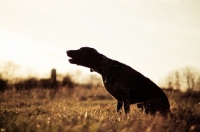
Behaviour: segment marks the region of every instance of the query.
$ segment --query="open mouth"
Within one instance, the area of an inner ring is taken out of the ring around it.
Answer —
[[[74,60],[70,54],[71,52],[70,51],[66,51],[68,57],[69,57],[68,61],[71,63],[75,62],[74,61]]]
[[[70,50],[66,51],[67,56],[69,57],[68,61],[72,64],[77,64],[78,60],[77,53],[76,52],[78,51],[74,50]]]
[[[74,63],[74,59],[72,58],[71,58],[67,60],[71,63]]]

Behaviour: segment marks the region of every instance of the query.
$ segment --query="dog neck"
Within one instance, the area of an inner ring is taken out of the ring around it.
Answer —
[[[114,63],[115,62],[110,60],[112,59],[105,57],[107,56],[102,55],[100,60],[99,61],[91,70],[93,70],[98,73],[102,75],[106,73],[108,73],[108,72],[112,67]]]

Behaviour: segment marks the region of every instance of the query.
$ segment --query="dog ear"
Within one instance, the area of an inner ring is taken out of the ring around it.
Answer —
[[[90,68],[90,72],[94,72],[94,70]]]

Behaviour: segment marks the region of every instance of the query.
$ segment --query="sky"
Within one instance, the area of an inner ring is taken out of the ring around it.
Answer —
[[[18,75],[25,76],[28,74],[33,74],[42,77],[49,74],[50,70],[54,67],[60,73],[72,72],[75,70],[79,70],[86,74],[90,74],[89,69],[79,66],[70,64],[66,55],[66,50],[77,49],[84,46],[92,47],[96,49],[101,53],[112,59],[117,60],[130,66],[148,77],[156,83],[163,77],[173,70],[189,66],[200,68],[200,0],[58,0],[0,0],[0,62],[11,61],[17,64],[21,67],[18,71]]]

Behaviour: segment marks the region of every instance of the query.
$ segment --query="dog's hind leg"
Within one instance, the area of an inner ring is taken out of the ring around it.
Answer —
[[[142,112],[144,109],[144,103],[139,103],[137,104],[137,108],[139,108]]]

